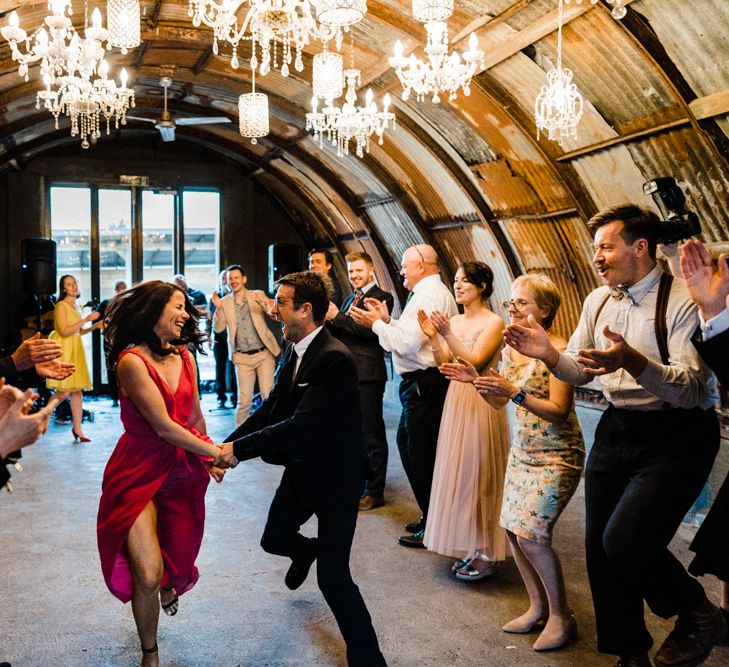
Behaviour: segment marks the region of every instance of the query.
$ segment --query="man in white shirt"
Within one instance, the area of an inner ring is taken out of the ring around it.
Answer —
[[[651,667],[648,652],[653,642],[644,622],[644,600],[655,614],[667,618],[678,615],[677,623],[654,657],[656,667],[675,667],[701,664],[726,633],[726,625],[718,609],[708,600],[700,583],[691,577],[667,548],[681,521],[704,486],[719,447],[719,429],[713,406],[716,399],[715,379],[690,342],[698,324],[697,310],[682,282],[662,273],[655,261],[659,221],[655,214],[630,203],[605,209],[592,218],[588,225],[594,234],[594,263],[604,284],[586,297],[580,322],[563,354],[551,345],[543,329],[530,318],[529,326],[510,325],[506,331],[505,342],[525,355],[542,359],[556,377],[579,386],[598,376],[609,405],[598,424],[585,473],[586,519],[586,559],[596,617],[599,651],[619,655],[618,667]]]
[[[365,299],[366,309],[352,307],[348,313],[356,323],[371,327],[383,348],[392,353],[394,369],[402,378],[399,391],[402,411],[397,433],[397,442],[403,466],[422,514],[421,519],[406,526],[414,534],[401,536],[399,541],[402,546],[425,548],[422,542],[430,498],[437,440],[442,410],[448,383],[438,370],[429,341],[420,328],[417,316],[419,310],[423,310],[429,315],[435,309],[451,317],[459,313],[453,296],[440,279],[437,253],[430,245],[418,244],[408,248],[402,256],[401,273],[404,287],[411,292],[399,320],[392,319],[383,303],[373,299]]]

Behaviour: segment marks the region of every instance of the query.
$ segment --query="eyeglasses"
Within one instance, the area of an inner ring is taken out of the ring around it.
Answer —
[[[427,264],[437,264],[437,262],[430,261],[426,261],[422,253],[419,249],[417,245],[413,245],[412,248],[416,251],[419,256],[421,261],[424,265]]]
[[[298,300],[288,297],[280,297],[278,296],[274,298],[274,302],[277,307],[285,306],[287,303],[291,302],[295,304],[301,304],[305,301]]]
[[[502,302],[502,306],[506,309],[508,309],[513,306],[515,310],[519,311],[523,309],[527,305],[533,304],[535,302],[529,302],[522,299],[513,299],[507,300]]]

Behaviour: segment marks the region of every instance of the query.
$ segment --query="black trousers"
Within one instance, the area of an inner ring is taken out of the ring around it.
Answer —
[[[386,480],[388,457],[388,446],[383,415],[383,396],[385,388],[385,381],[368,381],[359,383],[361,405],[362,411],[364,439],[371,470],[371,477],[366,482],[364,493],[376,497],[383,497]]]
[[[632,655],[647,652],[653,643],[644,623],[644,600],[655,614],[666,619],[696,606],[704,600],[704,591],[698,581],[690,576],[668,547],[681,521],[699,494],[709,474],[719,446],[719,426],[714,410],[690,410],[630,411],[609,406],[600,420],[585,472],[586,514],[586,559],[596,618],[599,651],[619,655]]]
[[[402,411],[397,432],[397,443],[403,467],[423,516],[427,518],[432,482],[439,428],[448,382],[436,367],[404,374],[399,389]]]
[[[233,365],[228,356],[228,347],[227,338],[221,341],[216,337],[213,343],[213,353],[215,361],[215,388],[217,397],[219,401],[224,402],[227,400],[226,390],[232,393],[231,400],[234,406],[237,404],[237,385],[235,371]]]
[[[307,505],[295,492],[287,470],[273,499],[261,543],[262,547],[266,552],[295,559],[303,557],[313,548],[312,541],[299,533],[299,529],[312,515],[316,515],[318,521],[317,574],[318,585],[337,622],[347,647],[347,659],[350,667],[386,667],[367,608],[358,588],[351,577],[349,561],[358,513],[359,492],[346,502],[330,503],[316,507]]]

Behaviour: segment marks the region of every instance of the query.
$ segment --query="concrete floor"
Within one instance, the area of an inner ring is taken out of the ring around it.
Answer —
[[[86,401],[96,419],[84,429],[93,441],[87,445],[73,444],[69,426],[53,425],[40,443],[25,452],[24,472],[14,475],[16,492],[0,499],[2,533],[0,569],[0,660],[9,660],[14,667],[114,667],[139,664],[138,642],[129,605],[121,605],[105,588],[97,558],[95,524],[103,468],[121,431],[117,412],[106,399]],[[505,635],[499,626],[525,610],[527,599],[512,559],[491,580],[471,585],[458,582],[449,572],[451,559],[396,544],[404,523],[418,514],[397,456],[393,430],[398,417],[397,403],[389,399],[386,412],[392,453],[386,507],[360,515],[352,556],[352,572],[366,600],[390,667],[612,665],[615,659],[595,653],[594,623],[582,549],[584,514],[581,490],[567,509],[556,531],[555,545],[563,560],[569,595],[579,625],[580,639],[565,651],[537,655],[530,647],[536,635]],[[282,580],[289,562],[263,553],[258,544],[266,513],[282,469],[255,460],[231,472],[221,486],[211,484],[207,497],[206,533],[198,563],[202,575],[197,587],[183,597],[177,617],[161,617],[159,641],[161,664],[167,667],[345,666],[343,646],[337,627],[312,577],[296,592],[287,591]],[[232,429],[233,412],[213,410],[213,396],[204,396],[204,409],[212,437],[220,439]],[[648,614],[650,627],[659,644],[673,626]],[[674,545],[684,560],[693,529],[683,527]],[[729,665],[729,647],[716,648],[706,666]],[[587,433],[596,420],[594,411],[580,411]],[[715,601],[719,590],[712,577],[704,580]],[[314,524],[304,530],[314,534]]]

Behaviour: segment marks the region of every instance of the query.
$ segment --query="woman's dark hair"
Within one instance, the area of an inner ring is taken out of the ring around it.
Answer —
[[[469,282],[475,285],[477,289],[482,289],[481,296],[482,302],[486,302],[493,293],[493,285],[494,277],[493,272],[489,266],[483,262],[473,261],[464,261],[460,266]]]
[[[199,312],[185,292],[173,284],[157,280],[142,283],[115,297],[110,304],[105,321],[106,325],[104,335],[110,346],[109,361],[114,366],[120,353],[129,346],[145,343],[155,355],[164,356],[177,351],[173,348],[163,348],[160,340],[153,330],[163,311],[175,292],[181,293],[185,300],[185,309],[190,317],[185,323],[179,338],[171,342],[175,345],[192,345],[204,355],[203,344],[209,337],[198,330]]]
[[[66,278],[72,278],[75,280],[77,279],[71,274],[66,274],[61,276],[59,280],[58,301],[59,301],[65,298],[66,294],[64,286],[64,282]],[[79,293],[77,296],[80,296],[80,290]]]

